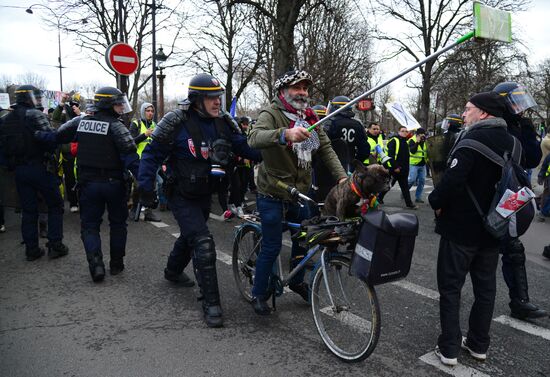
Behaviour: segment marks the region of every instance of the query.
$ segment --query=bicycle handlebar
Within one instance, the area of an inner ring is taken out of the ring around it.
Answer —
[[[312,203],[317,204],[314,200],[303,194],[296,188],[292,186],[288,185],[281,181],[277,181],[277,186],[285,190],[293,197],[301,199],[305,201],[308,201]]]

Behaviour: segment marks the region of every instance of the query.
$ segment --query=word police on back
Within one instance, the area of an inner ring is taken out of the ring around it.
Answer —
[[[107,135],[109,128],[109,124],[110,123],[96,120],[82,120],[79,124],[77,132],[83,132],[96,134]]]

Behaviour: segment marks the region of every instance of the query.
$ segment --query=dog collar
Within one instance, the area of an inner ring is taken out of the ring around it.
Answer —
[[[355,184],[353,180],[350,180],[350,186],[353,192],[362,199],[363,197],[363,196]]]

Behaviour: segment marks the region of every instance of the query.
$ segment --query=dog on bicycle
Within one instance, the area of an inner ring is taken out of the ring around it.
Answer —
[[[360,161],[354,160],[352,163],[355,169],[353,174],[346,181],[336,185],[330,191],[326,197],[322,211],[323,215],[330,216],[336,216],[342,221],[347,218],[356,217],[360,215],[361,207],[357,205],[362,201],[369,200],[372,196],[390,189],[390,176],[388,170],[381,165],[376,164],[372,164],[368,166],[363,165]]]

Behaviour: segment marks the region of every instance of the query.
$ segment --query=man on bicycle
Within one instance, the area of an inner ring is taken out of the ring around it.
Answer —
[[[261,151],[263,161],[259,166],[257,181],[258,190],[257,205],[261,219],[262,236],[261,249],[256,262],[256,269],[252,294],[254,298],[252,305],[258,315],[269,315],[271,310],[266,301],[269,297],[268,284],[273,265],[280,252],[282,243],[283,219],[298,223],[309,217],[308,206],[300,207],[278,183],[294,186],[301,192],[308,192],[311,185],[311,163],[313,154],[319,157],[339,182],[345,180],[347,176],[331,146],[329,139],[320,126],[310,132],[306,128],[316,122],[318,118],[313,110],[308,106],[308,93],[313,81],[307,71],[288,71],[274,83],[276,94],[270,106],[261,112],[255,125],[249,133],[249,145]],[[293,278],[288,288],[300,295],[304,300],[308,301],[308,286],[303,281],[304,275],[302,271]],[[291,268],[297,265],[305,254],[305,250],[293,242],[291,254]]]

